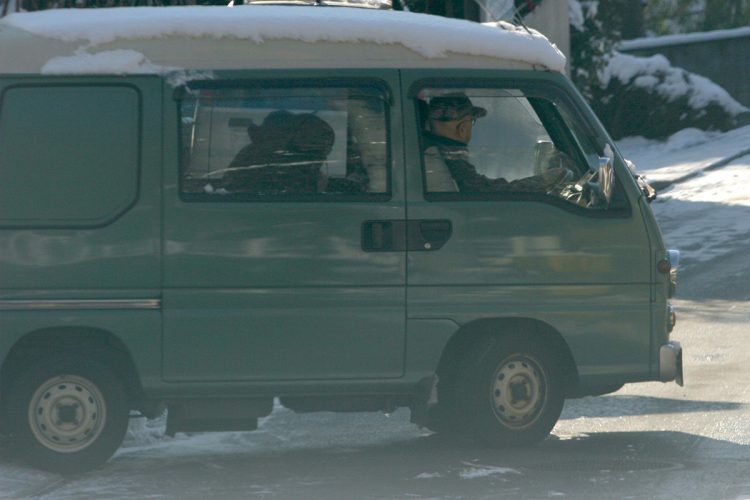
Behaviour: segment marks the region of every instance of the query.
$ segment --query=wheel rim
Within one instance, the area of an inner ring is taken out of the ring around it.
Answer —
[[[515,429],[521,429],[534,423],[541,413],[546,399],[547,391],[544,372],[538,362],[532,358],[524,355],[514,355],[504,360],[495,371],[491,388],[491,402],[495,416],[503,425]]]
[[[85,378],[72,375],[64,375],[49,379],[40,386],[31,399],[28,417],[31,430],[38,441],[44,446],[54,451],[68,453],[80,451],[95,442],[102,432],[106,419],[106,406],[104,398],[94,383]]]

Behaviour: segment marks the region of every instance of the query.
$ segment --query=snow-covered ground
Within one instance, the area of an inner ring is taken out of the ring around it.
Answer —
[[[641,137],[625,138],[617,143],[624,156],[635,163],[639,172],[647,174],[649,180],[661,183],[670,183],[698,173],[707,168],[711,168],[729,158],[733,159],[750,153],[750,125],[727,132],[711,132],[695,129],[685,129],[673,135],[665,141],[648,140]]]
[[[750,184],[750,125],[725,133],[686,129],[675,134],[665,142],[651,141],[641,138],[628,138],[619,143],[620,151],[636,164],[639,171],[646,174],[647,178],[660,184],[674,183],[659,193],[653,207],[669,245],[682,251],[682,267],[714,259],[737,249],[739,239],[750,243]]]

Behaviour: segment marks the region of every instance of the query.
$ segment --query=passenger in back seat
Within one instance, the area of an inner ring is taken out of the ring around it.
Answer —
[[[253,194],[313,194],[325,189],[325,178],[321,173],[321,168],[333,146],[335,138],[333,130],[329,124],[313,113],[295,114],[285,110],[277,110],[268,114],[261,125],[251,124],[248,128],[248,134],[252,142],[240,150],[228,167],[228,171],[223,178],[224,186],[228,191]]]

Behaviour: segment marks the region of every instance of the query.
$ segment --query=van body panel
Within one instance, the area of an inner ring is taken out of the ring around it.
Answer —
[[[56,309],[44,310],[35,309],[23,310],[11,310],[11,301],[5,301],[8,309],[0,311],[0,327],[1,335],[0,354],[5,360],[12,347],[22,340],[33,335],[38,335],[50,345],[57,345],[55,353],[74,352],[76,348],[85,348],[69,341],[70,335],[85,334],[102,339],[111,336],[122,342],[127,350],[126,354],[133,364],[139,378],[138,383],[147,393],[163,384],[161,370],[161,312],[157,309],[138,308],[117,310],[96,308],[95,299],[89,299],[88,309],[84,308],[86,299],[78,299],[81,309],[72,309],[63,305]],[[109,296],[122,296],[122,293],[103,294]],[[86,293],[78,293],[79,298]],[[46,354],[40,350],[39,355]],[[138,297],[146,296],[139,293]]]
[[[187,383],[168,383],[162,382],[149,388],[148,397],[160,401],[175,402],[195,398],[235,398],[240,399],[262,397],[306,396],[313,398],[322,396],[345,399],[349,397],[364,396],[380,397],[384,399],[391,397],[413,397],[417,392],[416,388],[425,377],[410,376],[401,378],[355,378],[336,380],[307,379],[227,381],[191,381]]]
[[[327,69],[337,68],[345,71],[353,67],[378,69],[385,68],[410,67],[438,68],[446,65],[462,68],[486,68],[491,67],[527,70],[533,69],[532,65],[523,61],[501,60],[485,56],[463,55],[449,52],[438,58],[428,58],[400,45],[388,45],[373,43],[352,44],[331,42],[321,42],[314,44],[303,44],[289,40],[267,40],[262,45],[246,40],[240,40],[228,46],[223,40],[179,38],[158,41],[146,40],[112,42],[98,47],[100,51],[121,49],[126,47],[148,55],[150,60],[155,63],[189,69],[241,70],[256,69],[281,70],[290,68]],[[361,58],[362,50],[367,51],[367,58]]]
[[[398,101],[399,83],[396,71],[380,70],[373,72],[344,72],[331,81],[329,72],[246,72],[222,73],[214,82],[220,89],[222,81],[234,88],[256,88],[281,78],[297,91],[311,85],[352,85],[375,80],[387,86],[390,151],[388,196],[378,199],[317,199],[306,202],[224,201],[220,196],[201,203],[179,196],[176,157],[165,162],[165,176],[169,179],[164,192],[164,378],[169,382],[309,380],[401,377],[404,369],[405,332],[405,255],[404,251],[368,251],[362,246],[366,221],[397,221],[405,218],[400,109],[392,104]],[[176,143],[178,130],[173,124],[167,124],[170,143]],[[172,108],[165,116],[177,116],[179,110]],[[344,141],[341,130],[335,140]],[[178,106],[173,99],[167,106]]]
[[[24,98],[37,92],[40,96],[52,90],[72,98],[63,109],[70,112],[66,135],[72,138],[98,128],[110,133],[125,132],[119,127],[110,128],[96,121],[103,111],[92,112],[109,97],[125,94],[126,100],[119,100],[119,110],[129,114],[118,117],[136,128],[126,132],[138,156],[124,166],[132,171],[126,180],[137,184],[126,190],[129,199],[117,204],[116,213],[109,213],[109,201],[99,193],[83,201],[69,200],[73,207],[64,206],[68,201],[58,197],[56,204],[65,217],[54,216],[47,210],[40,212],[33,207],[45,202],[30,196],[14,203],[25,207],[13,212],[26,213],[29,220],[21,227],[17,219],[5,221],[0,214],[0,267],[1,295],[12,290],[16,298],[59,298],[61,294],[71,298],[88,290],[154,289],[151,295],[158,295],[160,283],[160,220],[154,216],[160,206],[161,107],[158,78],[138,77],[132,79],[112,78],[81,79],[75,78],[57,79],[53,82],[39,78],[0,80],[1,89],[24,89]],[[66,157],[66,147],[79,147],[74,143],[57,142],[47,154],[57,153],[55,167],[62,179],[71,179],[69,183],[92,182],[93,175],[106,191],[108,179],[99,177],[114,152],[89,142],[89,152],[75,151]],[[31,107],[26,114],[41,125],[50,112],[59,120],[62,111]],[[32,167],[26,163],[10,165],[11,158],[1,158],[3,175],[13,175],[13,169]],[[96,212],[99,203],[105,205],[102,217],[89,220],[80,217],[81,210],[87,207],[89,212]],[[79,187],[75,185],[64,188],[62,182],[55,181],[58,190],[69,193],[71,197],[80,197]],[[17,94],[2,92],[6,99],[0,102],[0,116]],[[47,199],[43,182],[34,193]],[[71,157],[91,158],[89,163],[71,161]],[[106,137],[105,143],[118,143],[118,137]],[[115,191],[122,191],[117,184],[109,184]],[[44,172],[39,172],[36,179],[41,179]],[[29,141],[28,147],[34,150],[34,144]],[[83,108],[75,114],[76,107]]]
[[[152,40],[119,40],[98,45],[88,51],[93,54],[105,54],[109,51],[122,50],[132,50],[144,55],[151,63],[163,66],[166,70],[173,68],[196,71],[266,69],[278,70],[291,68],[330,69],[411,67],[438,68],[448,66],[456,68],[487,68],[533,70],[535,65],[523,61],[449,52],[437,57],[428,58],[402,46],[363,42],[355,44],[322,41],[314,44],[306,44],[291,40],[268,40],[260,44],[247,40],[235,40],[229,45],[225,40],[172,37]],[[54,57],[72,57],[81,45],[42,38],[11,27],[0,26],[0,41],[8,40],[7,47],[20,43],[24,44],[24,52],[29,57],[17,58],[4,51],[0,43],[0,61],[9,63],[6,73],[35,74],[45,71],[45,65]],[[368,58],[360,57],[363,50],[368,52]]]
[[[169,381],[207,381],[366,378],[398,377],[403,373],[404,329],[404,306],[403,287],[371,287],[291,288],[219,290],[214,288],[187,292],[172,291],[165,294],[164,308],[165,340],[164,360],[165,378]]]
[[[424,319],[417,317],[407,317],[407,329],[408,333],[406,353],[406,364],[405,383],[414,383],[434,373],[448,342],[460,329],[460,325],[454,319],[447,317],[442,317],[438,311]],[[409,304],[413,300],[415,295],[413,290],[409,288],[407,296]]]
[[[5,162],[24,167],[5,170],[0,199],[3,226],[64,227],[93,227],[106,225],[126,211],[134,202],[138,194],[139,152],[140,95],[137,88],[126,85],[44,84],[40,86],[28,85],[10,85],[2,89],[3,110],[0,120],[0,143]],[[30,129],[47,138],[45,148],[33,148],[34,138],[27,133]],[[48,200],[48,204],[28,203],[36,196]],[[99,133],[101,138],[93,145],[88,138]],[[39,178],[49,182],[40,183]],[[117,115],[117,120],[108,119]]]
[[[161,294],[161,122],[161,80],[155,77],[60,77],[52,78],[26,77],[0,78],[0,117],[16,97],[31,98],[38,94],[40,99],[26,109],[28,124],[13,122],[12,127],[33,125],[40,135],[30,134],[25,127],[27,146],[33,151],[48,147],[46,155],[55,154],[54,171],[22,174],[41,186],[31,191],[34,195],[14,202],[32,219],[22,225],[16,219],[5,225],[0,220],[0,355],[4,361],[12,348],[31,335],[45,336],[52,346],[61,341],[69,348],[76,348],[64,340],[71,334],[89,332],[100,338],[112,335],[124,344],[144,387],[159,385],[161,378],[161,315],[158,307],[142,306],[151,301],[157,304]],[[0,170],[5,177],[20,168],[48,168],[0,155]],[[124,190],[132,196],[110,213],[106,190]],[[44,127],[64,127],[58,138],[48,144],[41,141]],[[51,198],[43,195],[51,186],[44,187],[44,179],[55,184],[60,192],[79,199]],[[126,170],[124,177],[108,178],[109,160]],[[50,95],[70,99],[51,108],[42,105]],[[80,187],[93,181],[103,191],[89,196]],[[100,142],[91,142],[91,131],[104,134]],[[3,91],[9,89],[23,89],[22,94]],[[79,216],[86,212],[95,214],[93,218]],[[49,112],[54,116],[50,122],[45,121]],[[59,121],[67,115],[68,119],[62,126]],[[116,124],[102,123],[104,118]],[[125,155],[125,164],[117,155]],[[134,147],[136,157],[129,156]],[[125,188],[117,183],[129,183]]]
[[[617,380],[645,377],[649,374],[650,318],[650,303],[646,297],[650,285],[560,285],[546,284],[534,286],[514,286],[490,285],[422,286],[410,285],[408,291],[409,325],[425,322],[437,322],[441,318],[447,318],[459,325],[467,325],[475,321],[494,319],[502,326],[502,320],[521,319],[533,319],[551,327],[564,338],[572,353],[582,381],[589,382],[604,376]],[[454,333],[460,328],[454,326]]]

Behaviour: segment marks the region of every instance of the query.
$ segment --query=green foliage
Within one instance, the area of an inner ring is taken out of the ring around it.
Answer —
[[[121,7],[164,6],[205,5],[226,5],[229,0],[18,0],[18,7],[24,11],[32,11],[62,8],[88,8]],[[4,13],[11,13],[11,0],[0,0],[0,15]]]
[[[750,25],[750,0],[648,0],[645,9],[645,22],[647,31],[655,35],[662,35],[735,28]]]
[[[697,128],[707,130],[728,130],[738,126],[737,117],[728,111],[717,101],[711,101],[699,107],[693,106],[691,99],[696,95],[690,73],[672,67],[671,72],[659,71],[649,73],[648,77],[658,81],[655,86],[664,85],[667,80],[673,86],[676,75],[685,85],[687,90],[681,95],[671,96],[660,94],[656,88],[644,87],[636,84],[636,80],[644,75],[635,74],[625,82],[613,77],[606,86],[595,88],[592,106],[599,117],[606,126],[613,138],[618,139],[629,136],[641,136],[654,139],[665,138],[684,128]]]
[[[750,25],[750,0],[706,0],[706,7],[705,11],[703,29],[707,30],[726,29],[746,26]]]
[[[703,13],[705,6],[705,0],[648,0],[644,11],[646,30],[650,33],[657,36],[662,35],[699,31],[702,23]]]
[[[612,8],[614,4],[621,3],[627,0],[612,0],[608,2],[601,2],[593,0],[579,1],[584,21],[582,26],[571,26],[571,77],[578,88],[588,100],[593,100],[595,91],[600,87],[599,76],[607,65],[609,60],[614,53],[614,46],[620,39],[620,31],[616,28],[617,24],[612,18],[616,9]]]
[[[571,77],[615,139],[633,134],[653,138],[664,138],[681,129],[689,127],[724,130],[737,126],[738,112],[733,109],[727,109],[718,99],[700,99],[701,87],[706,84],[688,72],[670,66],[665,58],[657,64],[645,64],[637,71],[612,77],[618,67],[627,64],[632,67],[647,60],[631,57],[627,59],[619,56],[615,49],[623,28],[621,11],[631,0],[579,1],[584,20],[583,25],[571,26]],[[679,8],[691,20],[689,10],[695,8],[696,0],[663,0],[649,2],[649,8],[662,7]],[[672,93],[662,92],[666,88],[671,89]],[[675,87],[683,90],[675,93]],[[746,4],[750,0],[740,0]]]
[[[404,5],[411,12],[432,14],[452,18],[478,20],[479,15],[477,5],[473,2],[466,2],[462,0],[393,0],[394,8],[401,9]],[[398,6],[396,4],[403,4]]]

